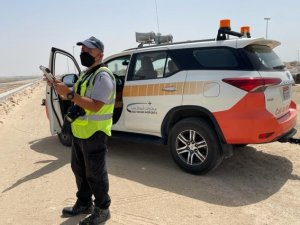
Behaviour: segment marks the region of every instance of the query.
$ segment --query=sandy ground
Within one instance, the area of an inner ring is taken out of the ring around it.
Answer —
[[[148,145],[112,139],[109,144],[108,165],[110,183],[111,207],[112,217],[106,224],[142,225],[207,224],[222,224],[263,225],[270,224],[300,224],[300,145],[275,143],[262,145],[253,145],[235,150],[234,156],[224,161],[218,169],[204,176],[196,176],[182,172],[173,162],[165,146]],[[48,122],[41,100],[44,96],[45,90],[44,84],[37,84],[12,96],[5,102],[0,104],[0,170],[1,174],[0,185],[0,224],[45,225],[75,225],[82,216],[71,218],[61,218],[61,211],[63,207],[74,203],[76,190],[74,178],[70,166],[70,149],[61,145],[56,137],[50,135]]]

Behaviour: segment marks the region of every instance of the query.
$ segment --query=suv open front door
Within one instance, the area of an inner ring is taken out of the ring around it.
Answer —
[[[63,125],[63,120],[64,116],[67,112],[68,109],[71,104],[71,101],[63,99],[56,94],[55,90],[51,86],[47,85],[46,90],[46,101],[47,113],[50,123],[50,130],[52,135],[57,134],[62,144],[67,145],[71,144],[71,135],[62,135],[61,132]],[[51,50],[49,64],[49,68],[53,75],[58,79],[62,79],[67,86],[72,87],[81,70],[75,58],[71,54],[67,52],[53,47]]]

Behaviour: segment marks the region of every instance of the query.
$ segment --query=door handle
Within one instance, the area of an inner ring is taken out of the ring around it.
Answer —
[[[177,91],[177,88],[175,87],[165,87],[161,89],[164,91]]]

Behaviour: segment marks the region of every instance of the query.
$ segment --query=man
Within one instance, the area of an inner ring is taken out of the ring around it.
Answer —
[[[104,44],[95,37],[91,37],[82,42],[76,44],[82,46],[80,57],[82,65],[87,67],[88,69],[82,73],[74,86],[74,90],[70,89],[60,81],[54,82],[54,87],[58,94],[74,102],[75,105],[84,109],[84,115],[77,118],[71,124],[72,136],[73,134],[71,165],[73,172],[75,176],[78,190],[76,195],[77,200],[73,207],[65,207],[62,212],[65,217],[72,216],[84,213],[92,213],[78,223],[91,225],[102,223],[110,218],[110,213],[109,208],[111,201],[110,197],[108,193],[109,187],[108,177],[105,160],[107,151],[107,136],[111,136],[112,116],[114,107],[115,95],[115,82],[114,77],[111,71],[101,63],[103,58]],[[94,206],[92,202],[92,194],[94,197]]]

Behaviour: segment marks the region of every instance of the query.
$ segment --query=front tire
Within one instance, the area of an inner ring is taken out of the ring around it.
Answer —
[[[171,154],[174,160],[178,165],[179,167],[188,172],[196,174],[204,174],[212,170],[218,166],[223,160],[223,156],[220,145],[219,140],[214,130],[204,119],[198,118],[188,118],[180,121],[172,127],[169,137],[169,141],[168,141]]]

